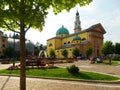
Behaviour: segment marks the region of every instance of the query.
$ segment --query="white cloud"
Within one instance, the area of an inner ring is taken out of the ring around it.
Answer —
[[[115,6],[116,1],[113,5],[113,1],[114,0],[110,1],[109,0],[109,4],[105,2],[107,2],[108,1],[100,0],[94,0],[90,5],[83,7],[76,6],[76,7],[70,10],[70,12],[66,12],[65,10],[61,13],[57,15],[53,15],[55,14],[51,11],[53,10],[51,8],[50,11],[48,15],[46,20],[45,27],[44,27],[42,32],[41,32],[34,30],[30,29],[32,30],[28,31],[26,37],[36,43],[36,42],[40,42],[41,43],[46,44],[46,40],[55,36],[57,29],[58,29],[63,25],[68,29],[70,33],[73,33],[74,24],[76,11],[78,10],[80,15],[81,25],[82,28],[85,29],[91,26],[92,25],[99,23],[102,23],[103,26],[107,32],[105,35],[105,40],[113,40],[111,41],[116,42],[120,41],[120,33],[119,28],[120,28],[119,24],[120,16],[120,9],[119,5]],[[110,3],[111,1],[112,3]]]

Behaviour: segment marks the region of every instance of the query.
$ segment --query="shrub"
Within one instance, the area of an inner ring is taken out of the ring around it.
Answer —
[[[67,67],[67,71],[72,74],[75,74],[79,72],[79,68],[77,66],[73,65],[69,66],[71,67]]]

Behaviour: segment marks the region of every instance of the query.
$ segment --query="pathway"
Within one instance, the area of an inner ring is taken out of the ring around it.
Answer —
[[[26,89],[27,90],[120,90],[120,84],[112,84],[96,83],[80,82],[76,81],[72,81],[58,80],[45,79],[35,78],[27,78]],[[102,65],[98,65],[92,64],[91,65],[89,61],[77,61],[79,62],[71,63],[60,64],[56,64],[54,65],[65,67],[69,66],[73,64],[77,65],[80,69],[91,71],[94,71],[104,73],[115,75],[116,75],[120,76],[120,65],[116,66]],[[0,76],[0,90],[19,90],[19,84],[20,80],[19,82],[19,77],[4,76]],[[4,69],[10,66],[10,64],[5,65],[1,64],[0,65],[0,69]]]
[[[71,81],[57,80],[45,79],[31,78],[27,78],[26,90],[120,90],[120,84],[110,84],[94,83],[88,83],[86,82],[82,83],[84,82]],[[1,76],[0,77],[0,90],[19,90],[19,77],[2,76]]]

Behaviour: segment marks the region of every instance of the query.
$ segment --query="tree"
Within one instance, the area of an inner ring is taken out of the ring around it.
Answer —
[[[40,52],[37,46],[36,48],[35,46],[34,50],[34,54],[35,56],[39,56],[39,52]]]
[[[14,54],[15,50],[14,52],[14,48],[10,47],[7,47],[4,51],[4,55],[9,58],[13,58]]]
[[[86,49],[86,54],[87,58],[91,55],[93,50],[91,49],[93,48],[89,47]]]
[[[72,54],[76,57],[78,57],[80,54],[80,52],[78,48],[76,47],[75,47],[72,52]]]
[[[110,41],[106,41],[103,45],[101,50],[102,52],[105,56],[108,55],[109,55],[109,64],[111,64],[111,55],[109,54],[113,54],[115,50],[114,47],[113,43]]]
[[[115,46],[115,54],[119,54],[120,56],[120,43],[116,43]]]
[[[26,33],[31,27],[39,30],[40,31],[41,31],[43,26],[44,26],[45,22],[45,18],[46,18],[48,13],[48,9],[51,7],[53,7],[53,10],[55,14],[57,14],[61,12],[62,10],[66,9],[68,11],[72,8],[76,6],[76,4],[80,4],[78,5],[83,6],[90,3],[93,0],[75,0],[74,2],[71,0],[0,0],[0,27],[4,29],[5,30],[9,30],[14,31],[19,34],[20,34],[20,62],[21,66],[20,71],[20,90],[26,90],[26,80],[25,63],[25,35]],[[15,31],[16,30],[18,31]]]
[[[39,50],[43,50],[43,44],[41,44],[37,47],[39,47]]]
[[[20,50],[17,50],[15,51],[16,55],[15,53],[15,58],[18,60],[20,57]]]
[[[35,46],[34,44],[35,48],[34,46],[34,54],[35,56],[39,56],[39,51],[40,53],[39,46],[40,45],[39,42],[37,42]]]
[[[112,42],[110,41],[106,41],[103,45],[101,50],[102,52],[105,56],[109,54],[113,54],[114,52],[114,46]]]
[[[63,58],[68,58],[68,52],[65,48],[62,52],[62,55],[65,57]]]

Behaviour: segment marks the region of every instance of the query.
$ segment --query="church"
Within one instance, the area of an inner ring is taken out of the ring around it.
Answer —
[[[68,58],[73,57],[72,51],[76,46],[79,50],[80,55],[84,56],[85,58],[86,56],[86,49],[90,47],[92,48],[92,56],[100,56],[102,55],[101,51],[101,47],[103,44],[104,39],[104,35],[106,32],[102,25],[100,23],[93,25],[86,29],[82,30],[81,28],[81,24],[79,12],[77,11],[75,16],[74,29],[73,28],[74,32],[75,33],[70,34],[68,29],[62,25],[63,26],[59,28],[56,32],[56,36],[51,38],[47,40],[47,54],[49,58],[50,56],[50,51],[52,50],[56,51],[55,52],[56,57],[60,58],[64,58],[64,57],[61,52],[64,50],[67,50],[68,52]]]

